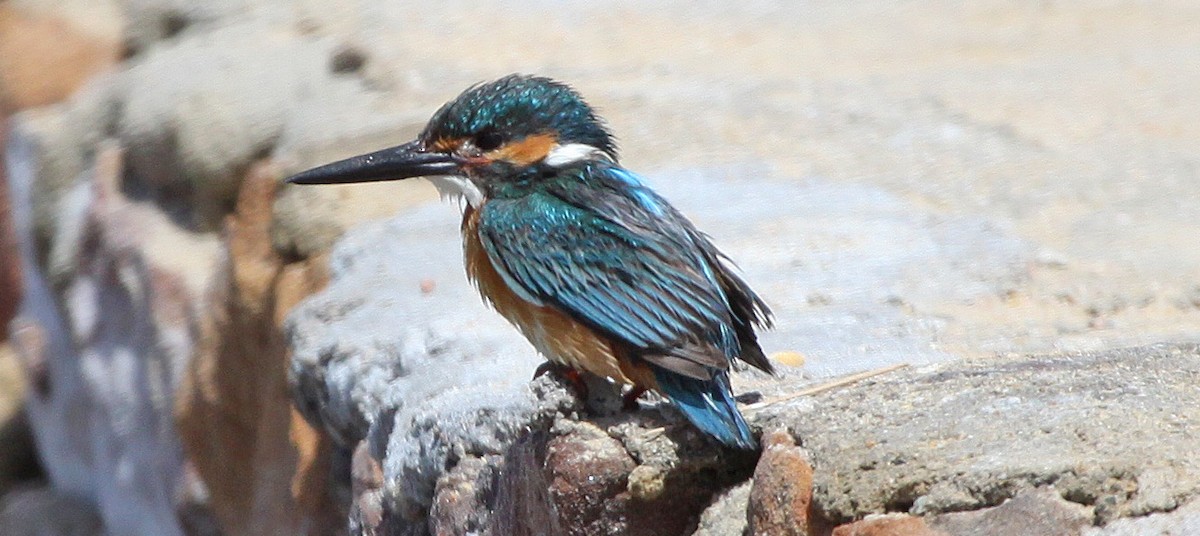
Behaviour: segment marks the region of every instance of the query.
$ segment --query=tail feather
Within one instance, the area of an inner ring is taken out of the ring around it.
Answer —
[[[758,448],[747,423],[739,412],[732,395],[727,371],[717,371],[711,380],[702,380],[686,376],[653,366],[656,379],[661,390],[682,412],[695,426],[721,443],[731,447],[746,449]]]

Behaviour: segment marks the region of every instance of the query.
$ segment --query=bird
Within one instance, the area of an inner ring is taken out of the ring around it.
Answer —
[[[731,392],[730,371],[738,361],[773,375],[775,370],[758,342],[757,330],[772,327],[772,310],[735,271],[731,261],[694,224],[635,173],[620,165],[615,138],[604,121],[573,87],[547,77],[517,74],[474,85],[439,108],[414,141],[305,170],[286,179],[286,183],[307,185],[387,181],[424,176],[444,194],[465,200],[461,227],[465,272],[486,303],[516,327],[548,362],[578,382],[581,371],[629,386],[627,405],[647,390],[669,399],[695,427],[725,447],[754,450],[758,445]]]

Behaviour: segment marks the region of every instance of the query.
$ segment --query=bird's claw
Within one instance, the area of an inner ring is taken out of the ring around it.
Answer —
[[[637,411],[640,407],[638,400],[641,395],[645,393],[647,389],[643,387],[634,386],[622,396],[622,410],[629,412]]]

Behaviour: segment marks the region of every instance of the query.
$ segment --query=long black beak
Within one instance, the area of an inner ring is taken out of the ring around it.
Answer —
[[[451,155],[443,153],[426,152],[419,141],[413,141],[402,145],[342,160],[304,171],[287,178],[286,182],[296,184],[337,184],[395,180],[413,177],[432,176],[453,174],[459,170],[459,165]]]

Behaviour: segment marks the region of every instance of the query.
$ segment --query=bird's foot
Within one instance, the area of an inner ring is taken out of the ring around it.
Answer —
[[[648,390],[644,387],[634,386],[622,396],[622,410],[629,412],[635,411],[640,408],[638,398]]]
[[[563,365],[547,361],[538,366],[535,370],[533,380],[547,374],[553,374],[568,383],[579,399],[584,401],[588,400],[589,390],[586,381],[579,370]]]

